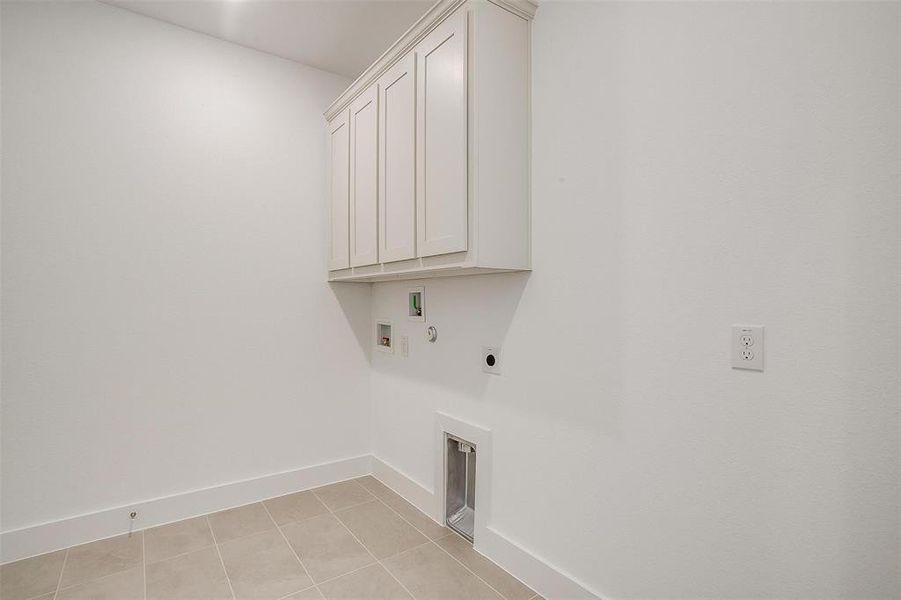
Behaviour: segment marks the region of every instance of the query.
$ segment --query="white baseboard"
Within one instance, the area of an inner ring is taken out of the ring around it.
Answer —
[[[139,516],[132,529],[139,530],[344,480],[371,474],[439,523],[443,522],[437,494],[391,465],[371,455],[356,457],[159,498],[0,533],[0,564],[6,563],[72,546],[127,533],[130,525],[129,512],[137,511]],[[548,600],[599,600],[600,596],[592,592],[562,571],[491,527],[490,518],[488,524],[476,541],[475,549],[518,578]]]
[[[395,467],[374,456],[371,458],[372,470],[372,475],[438,523],[443,524],[443,520],[438,509],[435,492],[428,489]]]
[[[573,578],[551,564],[491,527],[489,515],[489,524],[475,540],[475,549],[513,575],[548,600],[600,600],[601,596],[592,592]],[[389,464],[374,456],[372,456],[372,472],[374,477],[416,506],[420,510],[439,522],[443,522],[436,498],[436,494]]]
[[[355,457],[178,494],[117,507],[0,533],[0,564],[6,563],[76,545],[127,533],[130,526],[129,512],[137,510],[138,518],[132,526],[135,531],[311,488],[365,475],[372,472],[370,455]]]
[[[599,600],[603,597],[592,592],[573,578],[545,560],[537,556],[512,540],[489,526],[483,539],[476,542],[475,549],[535,590],[548,600]]]

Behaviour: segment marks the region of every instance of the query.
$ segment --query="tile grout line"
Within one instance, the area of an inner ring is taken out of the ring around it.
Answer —
[[[116,577],[140,567],[137,564],[120,570],[105,574],[98,577],[91,578],[69,585],[64,588],[60,587],[58,592],[62,592],[91,585]],[[38,596],[28,598],[24,600],[38,600],[47,594],[42,594]]]
[[[212,528],[209,522],[209,516],[228,510],[249,506],[258,503],[262,504],[266,501],[291,495],[300,493],[309,492],[314,493],[314,490],[342,483],[354,482],[374,497],[359,503],[348,506],[341,509],[352,508],[372,501],[376,497],[370,491],[356,481],[366,475],[362,475],[318,486],[314,488],[305,488],[296,491],[269,497],[260,500],[234,506],[208,513],[198,514],[181,519],[160,524],[153,527],[161,527],[178,523],[192,519],[205,519],[212,535]],[[56,552],[66,551],[66,555],[64,558],[63,570],[67,560],[69,551],[73,548],[85,545],[108,540],[125,535],[133,535],[137,533],[142,533],[142,553],[144,549],[143,533],[151,528],[144,528],[136,531],[124,532],[78,544],[29,556],[5,563],[0,566],[4,566],[9,565],[29,559],[47,555]],[[214,542],[209,545],[158,560],[149,564],[154,564],[166,561],[186,555],[218,544],[213,533]],[[56,589],[52,592],[48,592],[32,598],[27,598],[23,600],[35,600],[43,595],[54,594],[54,599],[56,594],[64,588],[60,588],[62,577],[62,570],[61,570]],[[227,541],[231,541],[256,534],[248,534],[239,536]],[[87,583],[91,580],[69,585],[66,589],[82,583]],[[146,563],[146,554],[144,554],[144,563]],[[332,511],[326,506],[325,508],[330,512]],[[317,494],[317,499],[321,500]]]
[[[71,546],[61,548],[57,548],[31,555],[25,556],[0,564],[0,567],[11,565],[32,558],[42,557],[56,552],[67,551],[76,547],[103,541],[109,540],[113,538],[145,531],[148,529],[171,525],[192,519],[206,518],[211,515],[233,509],[237,508],[241,508],[255,504],[299,493],[308,492],[333,485],[354,481],[369,475],[362,475],[326,484],[320,485],[313,488],[304,488],[295,491],[268,497],[242,504],[231,506],[208,513],[196,514],[135,531],[120,532],[112,535],[75,544]],[[48,592],[43,595],[47,595],[56,592]],[[23,600],[34,600],[31,598],[27,598]],[[344,508],[351,508],[357,504]],[[246,535],[238,537],[248,537]],[[362,503],[372,501],[368,500]]]
[[[322,487],[329,487],[327,486],[320,486],[320,488],[314,488],[309,490],[332,515],[338,510],[346,510],[358,507],[371,502],[378,498],[363,486],[357,483],[358,486],[369,494],[371,498],[336,509],[330,508],[320,496],[315,492]],[[351,482],[356,480],[347,480]],[[348,483],[346,481],[339,483]]]
[[[338,522],[364,549],[375,562],[317,583],[313,581],[313,578],[282,530],[281,526],[276,523],[264,500],[259,501],[273,524],[311,581],[311,585],[283,596],[277,600],[286,600],[295,594],[315,588],[321,597],[325,597],[318,586],[352,574],[377,564],[382,568],[415,600],[417,599],[408,588],[383,564],[383,560],[391,559],[422,547],[430,543],[436,545],[441,552],[447,555],[494,592],[501,598],[507,598],[483,578],[438,543],[438,541],[450,535],[457,535],[450,529],[446,527],[447,533],[439,538],[433,539],[389,504],[379,495],[372,491],[358,480],[366,476],[356,477],[343,482],[353,482],[370,496],[367,500],[336,509],[330,508],[315,490],[328,486],[321,486],[298,492],[309,491]],[[425,538],[425,542],[379,560],[360,539],[343,521],[338,515],[338,511],[345,511],[368,504],[374,501],[378,501]],[[218,543],[209,518],[212,513],[208,513],[203,516],[210,532],[219,560],[233,599],[235,600],[236,596],[225,566]],[[147,600],[147,562],[145,529],[138,532],[142,537],[143,599]],[[71,548],[66,549],[66,551],[55,591],[51,600],[56,600],[61,590],[61,584]],[[387,491],[393,493],[406,502],[415,510],[431,521],[431,518],[383,483],[376,479],[385,487]],[[162,559],[167,561],[210,547],[205,547]],[[491,560],[487,559],[498,568],[523,585],[521,581],[511,575]],[[541,598],[540,594],[533,591],[533,595],[527,600],[535,600]],[[284,524],[287,525],[306,520],[306,518]],[[242,506],[248,506],[255,503],[250,503]]]
[[[497,593],[500,598],[504,600],[510,600],[501,593],[483,578],[443,547],[434,540],[431,542],[436,545],[440,550],[449,556],[466,570],[468,571],[492,590]],[[530,589],[528,586],[524,586]],[[458,535],[454,533],[453,535]],[[513,577],[512,575],[509,576]]]
[[[447,533],[438,538],[433,539],[423,531],[406,518],[398,511],[386,502],[379,496],[373,493],[377,500],[383,504],[396,514],[403,520],[423,535],[430,541],[434,542],[438,539],[442,539],[455,533],[445,525],[440,524],[417,508],[417,507],[403,497],[392,490],[383,483],[376,479],[380,483],[390,492],[397,496],[430,521],[436,525],[445,529]]]
[[[394,512],[402,519],[415,529],[424,535],[433,543],[471,573],[506,600],[508,599],[484,579],[463,563],[440,545],[436,542],[451,535],[458,535],[451,528],[444,526],[448,533],[440,538],[433,539],[417,528],[413,523],[408,520],[379,496],[370,491],[377,499]],[[540,595],[520,580],[498,565],[488,557],[485,557],[479,553],[480,556],[482,556],[488,560],[498,568],[505,572],[511,577],[533,592],[533,596],[529,596],[528,600],[533,600]],[[389,491],[393,493],[409,504],[415,510],[421,513],[432,522],[433,520],[411,503],[375,477],[372,477]]]
[[[337,515],[335,510],[326,505],[315,491],[313,492],[320,501],[340,525],[361,545],[376,563],[381,563],[368,548],[343,522]],[[370,499],[365,502],[342,508],[341,510],[353,508],[370,502]],[[363,489],[368,493],[370,492],[364,488]]]
[[[67,548],[64,556],[64,560],[61,569],[56,588],[53,595],[53,600],[56,599],[59,593],[64,572],[67,564],[68,556],[71,548]]]
[[[487,586],[501,598],[507,600],[506,597],[480,576],[445,549],[437,543],[437,540],[434,540],[424,532],[418,528],[396,510],[385,502],[382,498],[372,492],[360,484],[368,492],[391,511],[410,526],[426,538],[427,542],[419,545],[413,548],[411,548],[386,558],[392,558],[406,552],[425,545],[427,543],[431,543],[438,547],[440,551],[446,554],[459,564],[466,570]],[[443,539],[449,535],[457,535],[447,527],[448,534],[437,539]],[[390,491],[396,494],[396,492],[385,486]],[[418,511],[418,508],[411,504],[414,509]],[[397,495],[402,499],[404,498],[398,494]],[[386,568],[386,571],[391,571]],[[528,599],[531,600],[534,596]],[[383,482],[382,485],[386,485]]]
[[[348,572],[324,580],[318,583],[314,583],[306,588],[290,593],[275,600],[285,600],[298,593],[306,591],[310,589],[317,588],[321,585],[341,578],[345,576],[353,574],[370,567],[375,563],[371,563]],[[300,520],[295,522],[301,522]]]
[[[417,600],[415,595],[387,568],[382,563],[354,533],[350,529],[340,518],[335,512],[323,502],[323,503],[333,516],[341,525],[370,555],[376,563],[395,580],[410,596],[413,600]],[[355,484],[366,492],[375,500],[380,500],[375,495],[355,480]],[[348,510],[355,507],[353,506],[349,506],[341,510]],[[322,502],[322,499],[314,491],[314,495]],[[368,499],[367,502],[356,505],[354,506],[361,506],[366,503],[370,502]],[[417,547],[424,545],[420,543]],[[395,556],[401,553],[398,553],[392,556]],[[413,548],[407,549],[412,550]],[[426,538],[428,540],[427,535]]]
[[[69,548],[66,548],[59,551],[65,550],[66,554],[64,557],[64,562],[59,575],[57,584],[56,589],[52,592],[41,593],[35,596],[28,596],[22,600],[38,600],[52,593],[52,599],[50,600],[55,600],[56,596],[60,590],[60,584],[62,576],[62,570],[64,569],[68,553]],[[27,560],[26,558],[21,560]]]
[[[387,567],[381,562],[383,561],[378,561],[379,566],[393,578],[414,600],[417,600],[416,597],[408,587]],[[409,549],[407,549],[411,551],[415,549],[426,545],[429,542],[426,542]],[[389,559],[404,553],[403,552],[395,554]]]
[[[291,592],[275,600],[286,600],[295,594],[315,588],[322,595],[318,588],[319,585],[330,582],[334,580],[372,566],[373,563],[368,564],[352,571],[328,578],[318,583],[314,582],[312,577],[293,547],[282,530],[282,526],[278,525],[275,521],[270,512],[265,504],[266,500],[282,497],[283,496],[276,496],[274,497],[259,501],[267,512],[275,527],[283,537],[294,555],[300,563],[304,570],[310,578],[312,584],[305,588]],[[326,514],[334,514],[332,510],[328,507],[314,491],[316,488],[309,488],[311,489],[302,490],[283,495],[289,495],[308,492],[312,493],[326,511],[327,512],[321,514],[290,521],[283,524],[284,525],[290,525],[303,522],[309,520],[318,516],[322,516]],[[170,560],[199,550],[199,549],[183,553],[164,559],[165,560]],[[367,500],[363,502],[346,507],[347,509],[363,505],[370,502],[373,500]],[[229,540],[228,542],[240,539],[265,532],[258,532],[255,534],[250,534]],[[256,502],[245,505],[240,506],[248,506],[256,503]],[[343,480],[345,481],[335,483],[343,483],[350,480]],[[327,486],[318,486],[322,488]],[[330,486],[334,484],[326,484]],[[210,546],[205,546],[204,549],[208,547]]]
[[[436,546],[443,552],[449,556],[479,580],[500,596],[501,599],[507,600],[507,598],[480,576],[445,549],[438,543],[416,527],[413,523],[406,519],[401,514],[379,497],[376,496],[377,500],[378,500],[390,510],[392,511],[409,525],[415,529],[420,533],[425,536],[428,541],[432,543]],[[448,535],[456,535],[453,531],[448,528]],[[447,535],[437,538],[440,539],[444,539]],[[530,600],[535,597],[534,596],[529,599]],[[413,508],[417,510],[415,506]],[[513,577],[512,575],[509,576]]]
[[[319,587],[324,584],[358,572],[377,564],[381,565],[382,561],[376,559],[375,563],[370,563],[361,567],[358,567],[352,571],[324,579],[318,583],[312,585],[296,592],[291,592],[291,593],[276,599],[277,600],[285,600],[291,596],[299,592],[304,592],[310,589]],[[323,508],[325,508],[326,512],[310,517],[306,517],[285,523],[285,525],[293,525],[314,519],[317,517],[322,517],[328,514],[332,515],[336,514],[323,504]],[[430,542],[427,541],[392,555],[387,558],[394,558],[395,556],[399,556],[417,548],[424,546]],[[369,504],[373,500],[368,500],[362,504],[356,504],[338,510],[348,510],[364,504]],[[361,545],[365,551],[366,547],[361,543]],[[343,524],[339,518],[338,520],[339,523]],[[349,533],[353,536],[353,532]],[[529,600],[533,600],[530,597]]]
[[[202,551],[207,549],[216,545],[213,541],[212,543],[194,549],[160,559],[157,560],[152,563],[145,563],[145,574],[146,572],[146,564],[153,565],[173,560],[177,558],[181,558],[189,554]],[[243,539],[243,537],[250,537],[248,536],[243,536],[233,539]]]
[[[265,502],[260,502],[279,534],[287,545],[292,554],[293,554],[312,584],[316,585],[311,575],[299,555],[291,544],[287,537],[281,529],[278,523],[276,522],[268,508],[265,504]],[[299,592],[309,588],[304,588],[291,593]]]
[[[388,508],[404,521],[424,536],[430,541],[435,542],[432,538],[407,519],[396,510],[388,504],[380,497],[376,496],[376,499]],[[442,539],[453,533],[451,529],[444,527],[446,526],[439,525],[447,530],[446,534],[436,539]],[[421,513],[432,522],[434,521],[411,504],[414,509]],[[404,498],[398,494],[398,495],[402,500]],[[434,523],[438,526],[437,522]]]
[[[381,560],[377,558],[349,528],[336,514],[332,513],[335,518],[354,538],[370,555],[375,560],[375,564],[379,565],[391,577],[415,600],[416,600],[416,596],[387,568],[383,564]],[[429,542],[426,542],[415,547],[407,550],[412,550],[417,547],[422,546]],[[396,556],[402,553],[398,553],[391,556]]]
[[[236,600],[236,597],[221,554],[217,540],[209,519],[209,514],[204,517],[211,534],[214,543],[213,545],[215,549],[225,576],[232,598],[232,600]]]
[[[113,538],[103,538],[95,541],[68,547],[57,551],[65,551],[64,560],[60,573],[55,591],[42,594],[24,599],[25,600],[38,600],[52,594],[51,600],[55,600],[61,592],[90,585],[122,574],[138,568],[138,565],[125,566],[111,572],[72,583],[63,588],[61,584],[71,549],[84,545],[92,544],[96,542],[100,542]],[[142,556],[141,566],[146,575],[146,569],[144,569],[144,542],[143,529],[136,532],[131,532],[114,537],[128,536],[130,538],[134,535],[141,534]],[[146,600],[146,580],[144,586],[144,600]]]

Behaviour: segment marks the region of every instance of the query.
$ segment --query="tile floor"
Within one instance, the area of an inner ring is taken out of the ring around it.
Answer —
[[[371,476],[367,476],[183,521],[75,547],[4,565],[0,570],[0,600],[323,600],[541,600],[537,594],[474,550],[466,541],[439,525]]]

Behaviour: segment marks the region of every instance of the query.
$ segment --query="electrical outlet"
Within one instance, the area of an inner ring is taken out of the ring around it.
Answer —
[[[732,367],[738,369],[764,371],[764,326],[751,326],[733,325],[732,330]]]
[[[401,354],[404,358],[409,356],[409,337],[405,335],[401,337]]]
[[[487,373],[492,374],[501,374],[501,363],[500,348],[494,347],[482,347],[482,370]]]

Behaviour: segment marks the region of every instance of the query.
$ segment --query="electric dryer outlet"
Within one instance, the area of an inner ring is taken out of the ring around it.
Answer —
[[[487,373],[492,374],[501,374],[501,351],[500,347],[496,347],[482,346],[482,370]]]

